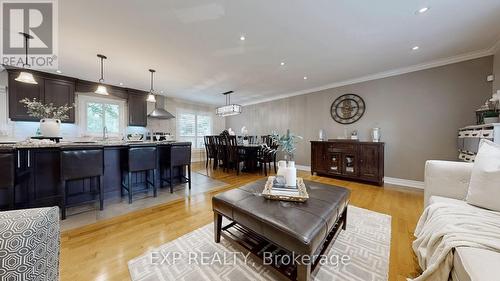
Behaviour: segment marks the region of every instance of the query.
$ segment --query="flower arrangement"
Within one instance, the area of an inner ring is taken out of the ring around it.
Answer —
[[[72,106],[65,105],[61,106],[55,106],[53,103],[45,104],[39,101],[35,98],[31,99],[25,98],[19,101],[20,103],[24,104],[27,109],[27,113],[32,117],[43,119],[57,119],[63,121],[69,119],[69,112],[72,108]]]
[[[290,134],[290,129],[288,129],[286,134],[281,136],[276,132],[274,131],[271,136],[271,139],[277,144],[281,147],[281,151],[285,152],[285,159],[288,160],[293,160],[294,158],[294,153],[296,149],[296,142],[297,144],[299,139],[304,139],[300,136],[295,135],[291,133]]]

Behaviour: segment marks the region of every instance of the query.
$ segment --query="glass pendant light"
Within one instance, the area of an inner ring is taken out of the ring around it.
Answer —
[[[232,91],[227,91],[229,92],[221,93],[225,96],[226,100],[226,104],[223,106],[216,108],[216,115],[223,117],[241,114],[242,113],[242,109],[241,105],[235,104],[231,104],[230,95],[234,92]]]
[[[95,92],[95,93],[101,95],[109,95],[109,94],[105,85],[103,84],[104,80],[104,76],[103,63],[104,59],[107,59],[107,57],[103,55],[99,54],[98,53],[97,57],[100,58],[101,74],[101,76],[99,80],[100,86],[99,84]]]
[[[147,98],[147,102],[156,102],[156,100],[154,92],[154,73],[157,72],[153,69],[149,69],[149,71],[151,74],[151,86],[150,91]]]
[[[21,71],[19,75],[15,80],[23,83],[34,84],[38,84],[31,73],[25,71]],[[18,32],[24,37],[25,41],[25,55],[26,55],[25,59],[25,63],[23,64],[23,68],[31,67],[28,63],[28,58],[29,40],[34,38],[34,37],[28,34],[23,32]]]

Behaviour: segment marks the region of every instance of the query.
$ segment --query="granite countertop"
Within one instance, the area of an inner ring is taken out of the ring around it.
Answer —
[[[179,143],[175,141],[140,141],[142,142],[118,141],[113,140],[109,141],[82,141],[66,142],[56,143],[52,141],[45,140],[41,141],[27,140],[29,141],[2,143],[0,140],[0,148],[13,148],[18,149],[41,148],[54,148],[75,146],[77,147],[94,146],[115,147],[137,145],[142,145],[146,146],[153,145],[161,145]]]

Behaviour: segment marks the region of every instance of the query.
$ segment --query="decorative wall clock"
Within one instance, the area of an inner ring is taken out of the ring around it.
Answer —
[[[331,115],[333,119],[337,122],[341,124],[351,124],[359,120],[363,115],[366,109],[364,101],[360,96],[353,94],[346,94],[339,97],[332,103],[331,108]]]

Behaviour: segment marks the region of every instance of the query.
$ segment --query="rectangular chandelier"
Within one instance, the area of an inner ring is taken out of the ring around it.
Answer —
[[[231,104],[230,96],[233,92],[234,91],[229,91],[221,94],[225,96],[226,102],[225,106],[217,107],[216,110],[216,115],[223,117],[241,114],[242,112],[242,106],[237,104]]]
[[[228,116],[237,115],[242,113],[242,109],[241,105],[233,104],[229,104],[231,105],[227,105],[216,108],[216,115],[223,117]]]

